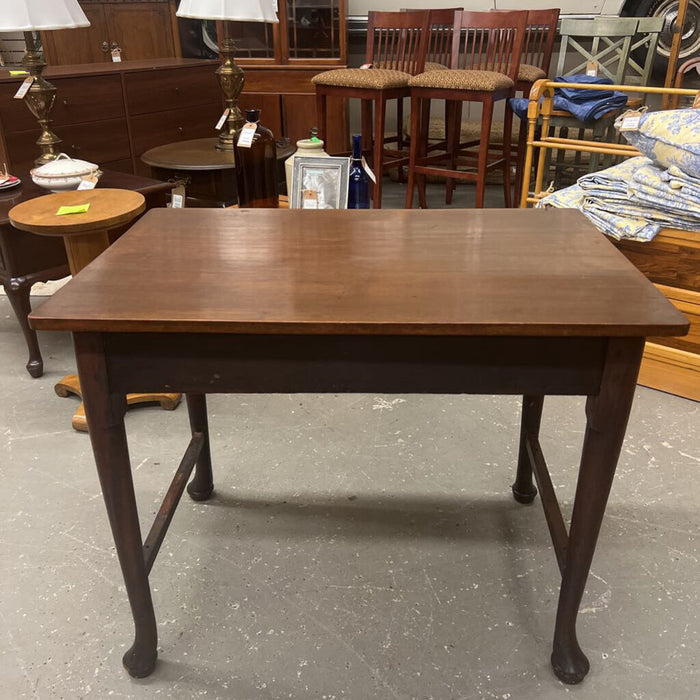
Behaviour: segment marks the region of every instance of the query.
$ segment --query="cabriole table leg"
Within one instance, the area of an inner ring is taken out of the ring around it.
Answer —
[[[127,402],[123,393],[113,392],[110,387],[101,336],[96,334],[76,334],[74,338],[77,361],[86,413],[90,428],[89,434],[105,503],[135,625],[135,641],[123,658],[124,666],[131,676],[139,678],[147,676],[154,670],[157,657],[157,628],[142,546],[142,540],[135,497],[124,420]]]
[[[576,635],[576,618],[588,575],[624,436],[636,386],[636,381],[645,340],[637,338],[629,339],[609,339],[599,395],[587,398],[587,424],[574,503],[566,561],[563,574],[558,607],[551,660],[555,675],[565,683],[572,684],[581,682],[590,669],[590,663],[580,647]]]

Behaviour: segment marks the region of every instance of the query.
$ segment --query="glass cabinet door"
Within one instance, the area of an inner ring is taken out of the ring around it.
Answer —
[[[338,60],[343,57],[345,40],[344,13],[341,0],[286,0],[286,14],[288,54],[289,60],[317,59]]]

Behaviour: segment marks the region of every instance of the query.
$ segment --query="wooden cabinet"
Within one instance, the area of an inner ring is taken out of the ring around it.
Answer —
[[[92,2],[81,0],[80,4],[91,24],[89,28],[42,32],[42,38],[46,60],[49,65],[69,65],[112,61],[111,48],[120,48],[122,61],[171,57],[181,56],[179,36],[175,19],[176,0],[157,0],[141,2],[123,2],[116,0],[109,2]]]
[[[52,128],[63,141],[59,148],[70,155],[96,163],[109,170],[147,175],[150,170],[140,160],[141,154],[153,147],[174,141],[216,136],[215,125],[222,111],[222,99],[215,72],[219,62],[188,59],[154,59],[156,60],[48,68],[45,75],[57,87],[57,98],[52,114]],[[30,169],[39,152],[36,142],[39,132],[34,120],[22,101],[12,99],[22,78],[0,78],[0,123],[9,169],[18,172]]]
[[[231,22],[231,32],[237,43],[236,61],[245,70],[245,85],[240,101],[241,107],[261,107],[263,111],[261,121],[272,129],[276,136],[285,136],[293,142],[308,137],[310,127],[317,126],[315,92],[311,78],[320,72],[345,67],[347,57],[345,0],[279,0],[279,25],[257,25],[253,23]],[[346,100],[329,100],[329,122],[335,126],[325,145],[330,153],[348,150],[348,125]]]

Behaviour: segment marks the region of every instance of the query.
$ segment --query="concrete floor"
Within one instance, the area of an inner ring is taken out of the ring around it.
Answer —
[[[26,347],[6,298],[0,297],[0,375],[5,397],[0,406],[3,476],[0,599],[0,698],[84,698],[383,699],[532,698],[675,699],[700,697],[698,659],[700,616],[698,530],[700,526],[698,404],[640,387],[579,619],[579,639],[593,666],[582,686],[568,687],[558,682],[548,666],[559,579],[539,499],[531,506],[518,505],[511,497],[519,421],[517,397],[242,395],[209,398],[216,491],[211,502],[197,504],[184,497],[151,575],[159,632],[159,662],[152,676],[136,682],[121,668],[121,656],[132,641],[133,628],[87,437],[70,429],[70,417],[78,401],[56,397],[52,384],[75,367],[69,335],[41,333],[46,375],[35,381],[25,371]],[[182,405],[174,413],[147,406],[128,413],[127,426],[143,529],[147,530],[187,442],[187,412]],[[565,513],[569,514],[584,424],[582,398],[547,399],[541,439]]]

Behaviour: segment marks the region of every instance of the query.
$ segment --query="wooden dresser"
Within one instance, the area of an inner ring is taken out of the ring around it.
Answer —
[[[59,148],[71,156],[94,162],[109,170],[147,175],[150,169],[139,161],[141,154],[156,146],[177,141],[216,136],[215,125],[223,109],[221,93],[215,74],[219,61],[165,58],[122,62],[48,67],[45,76],[57,87],[57,97],[52,113],[52,128],[63,141]],[[12,99],[23,78],[9,76],[8,70],[1,70],[0,76],[0,149],[12,172],[28,171],[39,152],[36,142],[39,128],[23,101]]]

